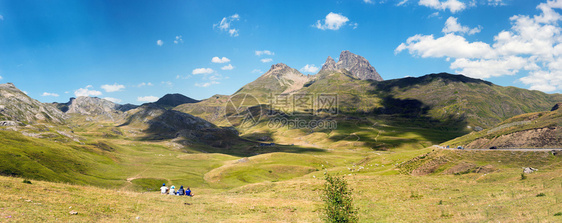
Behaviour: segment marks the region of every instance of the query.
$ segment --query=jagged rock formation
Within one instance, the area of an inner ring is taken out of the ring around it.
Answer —
[[[332,71],[338,70],[336,63],[332,57],[330,56],[329,55],[321,70]]]
[[[162,106],[166,108],[170,108],[175,107],[182,104],[191,103],[196,103],[200,101],[188,97],[181,94],[175,93],[177,94],[167,94],[165,95],[157,101],[156,100],[155,104]]]
[[[50,104],[45,104],[31,98],[17,88],[11,83],[4,84],[0,84],[0,120],[9,121],[13,122],[5,122],[4,125],[14,125],[14,122],[29,124],[33,124],[41,122],[48,123],[55,123],[60,124],[64,123],[65,114],[52,105]]]
[[[125,117],[124,111],[129,110],[137,106],[128,104],[126,105],[120,105],[107,100],[94,97],[89,97],[81,96],[77,98],[70,98],[70,101],[64,104],[58,104],[58,107],[66,113],[69,114],[79,114],[89,116],[89,118],[99,118],[99,119],[115,121],[121,119]]]
[[[321,71],[336,71],[342,69],[344,69],[352,73],[355,78],[362,80],[368,80],[383,81],[382,77],[378,73],[373,66],[371,66],[368,60],[361,56],[352,53],[346,50],[341,52],[339,59],[337,63],[329,56],[325,63],[322,67]]]

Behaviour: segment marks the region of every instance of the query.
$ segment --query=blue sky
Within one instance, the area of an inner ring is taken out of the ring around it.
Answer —
[[[262,1],[99,1],[56,1],[0,0],[0,83],[11,82],[30,96],[44,102],[67,102],[68,98],[83,95],[105,98],[120,103],[140,104],[149,101],[153,101],[167,93],[180,93],[196,99],[204,99],[216,94],[231,94],[267,71],[272,64],[284,63],[306,74],[315,74],[329,55],[337,60],[341,50],[349,50],[368,59],[385,80],[441,72],[462,73],[468,76],[489,80],[497,84],[556,93],[562,90],[562,34],[560,25],[562,1],[506,0],[414,0]]]

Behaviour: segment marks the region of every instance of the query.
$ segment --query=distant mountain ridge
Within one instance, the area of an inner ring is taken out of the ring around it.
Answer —
[[[191,103],[196,103],[200,101],[196,100],[183,95],[178,93],[174,93],[176,94],[167,94],[162,97],[154,103],[160,106],[162,106],[168,108],[172,108],[182,104]]]
[[[43,103],[29,97],[22,91],[15,87],[15,85],[11,83],[4,84],[0,84],[0,121],[11,121],[3,125],[15,125],[19,123],[28,124],[41,123],[39,122],[62,124],[65,122],[66,115],[52,105]]]
[[[382,77],[378,73],[375,69],[364,57],[354,54],[346,50],[341,52],[338,62],[336,63],[333,58],[329,56],[323,66],[320,72],[325,71],[336,71],[340,69],[344,69],[352,73],[354,77],[363,80],[368,80],[383,81]]]

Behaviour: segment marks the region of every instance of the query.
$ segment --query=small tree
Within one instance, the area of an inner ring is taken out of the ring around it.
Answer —
[[[358,222],[357,209],[353,207],[353,202],[351,190],[348,187],[347,181],[345,180],[343,176],[333,176],[326,173],[325,176],[324,196],[323,199],[325,203],[324,211],[325,213],[325,222]]]

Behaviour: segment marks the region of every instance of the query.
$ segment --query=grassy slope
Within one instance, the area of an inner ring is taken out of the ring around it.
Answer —
[[[531,112],[544,111],[549,109],[560,100],[560,95],[556,94],[552,95],[537,91],[532,91],[511,87],[501,87],[485,81],[470,78],[458,75],[442,74],[433,74],[415,78],[405,78],[375,83],[376,88],[375,93],[382,96],[387,95],[391,95],[395,99],[414,99],[419,101],[430,108],[428,114],[432,117],[439,120],[447,119],[450,117],[458,117],[465,118],[470,126],[479,126],[484,128],[492,126],[508,118],[521,114]]]
[[[425,149],[420,151],[402,151],[373,153],[356,160],[343,154],[332,154],[346,161],[329,168],[330,172],[344,174],[354,192],[353,196],[362,222],[395,222],[400,221],[413,222],[428,221],[463,222],[499,221],[503,222],[560,221],[561,216],[553,216],[562,209],[562,197],[559,192],[562,188],[562,181],[559,177],[562,173],[560,157],[547,157],[546,161],[532,163],[541,171],[528,175],[527,179],[521,180],[519,163],[510,163],[511,157],[481,155],[475,152],[445,151],[447,156],[456,156],[463,161],[477,160],[483,164],[497,164],[501,171],[486,174],[474,173],[459,175],[445,175],[439,172],[424,176],[397,175],[396,165],[414,156],[432,151]],[[110,190],[93,187],[32,181],[32,185],[23,183],[21,178],[0,177],[0,209],[0,218],[18,221],[47,221],[100,222],[133,221],[138,217],[142,221],[168,222],[174,221],[220,222],[320,222],[322,202],[321,204],[322,171],[316,171],[301,177],[278,182],[269,181],[236,187],[228,190],[199,187],[192,188],[196,196],[191,198],[160,195],[156,192],[142,193],[114,189]],[[532,153],[530,158],[541,158],[549,154]],[[70,210],[78,211],[79,215],[69,215]],[[542,192],[546,196],[536,197]]]
[[[512,117],[492,127],[479,132],[475,132],[443,143],[443,145],[467,145],[478,139],[492,139],[511,134],[519,132],[532,131],[536,129],[551,128],[559,127],[562,122],[562,110],[557,110],[555,111],[551,111],[528,113]],[[556,140],[556,138],[552,138],[551,140]],[[555,136],[561,135],[559,134]]]

